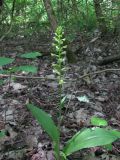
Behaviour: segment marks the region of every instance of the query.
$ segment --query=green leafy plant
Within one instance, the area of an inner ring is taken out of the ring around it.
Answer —
[[[78,132],[67,142],[66,143],[62,150],[60,150],[60,132],[62,116],[61,110],[64,106],[64,104],[66,97],[62,97],[62,87],[64,83],[64,74],[66,69],[65,66],[65,51],[66,46],[64,46],[64,43],[65,39],[63,38],[64,33],[62,27],[58,27],[55,33],[54,41],[55,39],[55,41],[53,45],[55,48],[56,53],[52,53],[52,57],[54,57],[56,61],[52,64],[53,68],[53,72],[56,74],[59,85],[60,102],[58,106],[59,110],[58,125],[55,125],[55,124],[49,114],[48,114],[42,110],[32,104],[27,104],[27,107],[32,113],[39,123],[52,139],[53,143],[56,160],[67,160],[67,156],[68,156],[73,153],[84,148],[88,148],[98,146],[109,146],[120,137],[120,132],[112,129],[102,128],[98,127],[101,126],[106,126],[107,122],[104,120],[97,117],[92,117],[91,121],[92,125],[98,126],[96,127],[87,128]]]
[[[62,157],[58,157],[60,151],[58,150],[59,148],[59,138],[60,140],[59,134],[60,136],[59,129],[55,125],[51,117],[46,113],[42,110],[32,104],[27,104],[27,108],[31,111],[33,115],[38,121],[40,125],[41,125],[51,138],[53,142],[54,146],[54,149],[56,157],[57,160],[65,159],[66,160],[69,155],[81,149],[93,147],[100,146],[106,146],[106,148],[111,145],[111,143],[115,141],[119,138],[120,138],[120,132],[116,130],[109,129],[97,127],[87,128],[83,130],[76,133],[66,144],[61,152],[61,156],[64,156]],[[46,122],[47,120],[47,124]]]
[[[21,65],[23,66],[18,66],[14,67],[14,66],[9,68],[5,70],[1,69],[3,70],[0,70],[0,74],[10,74],[22,71],[29,73],[37,73],[37,67],[36,67],[33,65]],[[26,53],[21,55],[20,57],[23,58],[31,59],[35,59],[39,56],[41,56],[41,53],[37,52],[29,52],[31,53]],[[2,67],[6,65],[10,64],[15,60],[13,58],[1,57],[0,58],[0,66]]]

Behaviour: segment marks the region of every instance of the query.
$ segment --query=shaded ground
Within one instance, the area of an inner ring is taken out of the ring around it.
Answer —
[[[116,39],[112,39],[112,40],[108,38],[107,40],[98,39],[90,43],[91,39],[85,42],[82,50],[78,51],[77,59],[77,63],[68,65],[69,68],[65,76],[70,80],[64,85],[63,95],[67,95],[66,108],[63,112],[65,115],[63,123],[61,129],[61,146],[75,133],[82,128],[90,126],[90,118],[94,115],[105,118],[109,123],[110,126],[120,130],[120,71],[104,72],[100,74],[96,74],[82,78],[81,77],[83,74],[109,68],[120,69],[120,62],[112,63],[108,65],[102,66],[97,65],[96,61],[100,60],[104,57],[115,54],[119,53],[119,47]],[[58,113],[57,104],[59,100],[58,89],[58,84],[54,81],[50,81],[42,79],[35,79],[37,80],[20,78],[14,81],[5,79],[5,84],[0,87],[0,129],[6,128],[11,135],[1,141],[0,150],[0,160],[20,160],[30,160],[53,160],[52,145],[47,135],[38,124],[31,115],[31,113],[27,109],[25,105],[28,100],[32,102],[52,115],[53,119],[57,122]],[[35,45],[37,43],[19,41],[5,41],[1,43],[1,54],[6,54],[15,58],[17,54],[22,53],[33,50],[41,51],[47,53],[49,52],[50,43],[45,43],[48,41],[44,38],[46,40],[40,41]],[[118,141],[113,144],[113,151],[109,152],[105,150],[98,148],[91,149],[78,152],[69,157],[70,160],[118,160],[120,159],[120,142]],[[17,59],[17,64],[33,64],[37,66],[39,70],[37,76],[41,76],[50,78],[54,77],[51,66],[51,61],[50,56],[47,55],[34,61],[23,60]],[[80,102],[77,97],[82,97],[80,96],[85,96],[89,99],[89,103]],[[93,157],[94,152],[97,156]]]

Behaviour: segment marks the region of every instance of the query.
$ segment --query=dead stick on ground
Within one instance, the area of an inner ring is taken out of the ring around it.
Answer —
[[[87,76],[91,76],[96,74],[100,74],[104,72],[111,72],[116,71],[120,71],[120,69],[116,69],[108,68],[110,69],[98,70],[98,71],[85,74],[79,77],[79,79],[81,79]]]
[[[26,76],[16,75],[12,75],[11,74],[11,79],[13,77],[23,79],[37,79],[50,80],[57,80],[57,78],[52,78],[44,77],[32,76],[34,77]],[[111,72],[116,71],[120,71],[120,69],[114,69],[110,68],[110,69],[99,70],[99,71],[88,73],[83,75],[78,78],[79,79],[81,79],[87,76],[91,76],[96,74],[100,74],[104,72]],[[0,78],[2,78],[9,77],[10,75],[4,74],[0,74]],[[70,80],[66,79],[67,80],[69,81]],[[75,81],[74,79],[73,81]]]

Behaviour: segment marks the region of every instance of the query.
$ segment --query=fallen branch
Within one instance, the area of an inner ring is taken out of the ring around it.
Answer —
[[[15,75],[1,74],[0,73],[0,78],[5,78],[9,77],[14,78],[27,79],[37,79],[50,80],[57,80],[57,78],[53,78],[43,77],[34,76],[30,77],[32,76],[27,76]]]
[[[18,75],[14,75],[0,74],[0,78],[4,78],[9,77],[13,78],[28,79],[36,79],[51,80],[57,80],[57,78],[50,78],[46,76],[47,77],[42,77],[34,76],[30,77],[32,76],[24,76]],[[81,79],[85,77],[90,76],[97,74],[102,74],[100,73],[107,72],[120,71],[120,68],[116,69],[109,68],[109,69],[100,70],[95,72],[88,73],[81,76],[77,79],[72,80],[75,81],[79,79]],[[66,78],[67,81],[69,81],[69,78]]]
[[[104,59],[99,61],[98,64],[99,65],[105,65],[111,63],[115,61],[119,61],[120,59],[120,54],[116,55],[110,56],[106,58],[104,58]]]
[[[111,72],[116,71],[120,71],[120,69],[114,69],[111,68],[107,69],[101,70],[94,72],[85,74],[79,77],[81,79],[85,77],[90,76],[97,74],[100,74],[104,72]]]

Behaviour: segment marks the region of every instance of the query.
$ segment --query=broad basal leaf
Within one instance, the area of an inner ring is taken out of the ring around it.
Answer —
[[[117,134],[113,133],[112,134],[112,130],[109,130],[101,128],[93,128],[89,129],[85,129],[84,131],[80,132],[79,132],[72,137],[67,143],[65,147],[64,146],[63,151],[67,157],[69,155],[72,153],[84,148],[88,148],[98,146],[103,146],[109,144],[110,144],[119,138],[120,138]]]
[[[95,126],[107,126],[108,125],[107,121],[101,118],[96,117],[92,117],[91,120],[91,124]]]
[[[24,71],[30,73],[30,72],[33,73],[37,73],[37,67],[36,67],[32,65],[24,65],[26,66],[21,66],[17,67],[17,70],[20,71]]]
[[[111,130],[110,132],[116,136],[120,138],[120,131],[116,130]]]
[[[41,53],[37,52],[29,52],[31,53],[26,53],[19,56],[23,58],[34,59],[42,55]]]
[[[27,104],[27,108],[31,111],[33,115],[37,120],[39,123],[47,133],[52,139],[54,142],[59,142],[59,133],[58,129],[55,125],[53,121],[49,115],[47,113],[33,105],[34,104]]]
[[[15,59],[4,57],[0,57],[0,66],[2,66],[12,63],[14,60]]]

